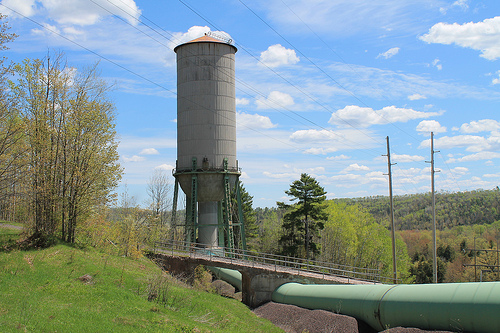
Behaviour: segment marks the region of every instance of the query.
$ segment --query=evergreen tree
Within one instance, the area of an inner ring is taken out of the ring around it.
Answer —
[[[278,207],[287,211],[283,217],[283,222],[282,226],[283,234],[280,239],[283,254],[289,256],[311,258],[320,253],[320,247],[315,241],[319,236],[319,231],[324,228],[324,223],[327,219],[326,206],[325,202],[326,198],[326,192],[313,177],[303,173],[300,179],[295,181],[290,185],[290,189],[284,192],[296,203],[290,205],[282,202],[278,202]]]
[[[253,209],[253,197],[248,193],[244,187],[242,182],[239,179],[236,185],[239,186],[243,218],[243,221],[247,246],[247,249],[251,250],[255,250],[255,243],[253,240],[257,237],[258,231],[258,227],[256,223],[256,213]],[[237,204],[236,191],[232,192],[232,221],[234,222],[239,221],[239,213],[237,208]],[[240,233],[239,227],[235,227],[236,234]],[[240,241],[237,237],[237,247],[240,247]]]

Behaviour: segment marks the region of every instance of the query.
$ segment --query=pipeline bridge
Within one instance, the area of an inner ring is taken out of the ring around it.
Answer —
[[[211,250],[180,241],[171,241],[156,242],[154,250],[155,261],[166,270],[177,274],[193,271],[194,267],[201,265],[208,267],[218,277],[230,283],[241,291],[243,303],[252,308],[256,307],[271,300],[272,294],[276,288],[285,283],[294,282],[305,284],[350,284],[354,285],[375,284],[392,281],[388,278],[381,276],[380,269],[364,268],[303,259],[241,250],[237,249],[219,248]]]

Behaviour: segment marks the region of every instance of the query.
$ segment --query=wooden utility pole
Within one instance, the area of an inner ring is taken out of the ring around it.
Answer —
[[[389,136],[386,137],[387,143],[387,155],[382,156],[387,156],[388,160],[388,172],[389,184],[390,206],[391,232],[392,240],[392,246],[393,268],[393,283],[396,284],[397,282],[397,274],[396,255],[396,251],[395,228],[394,215],[393,202],[392,179],[392,170],[391,166],[395,164],[391,164],[390,155]]]
[[[434,151],[434,145],[433,132],[431,132],[431,161],[425,161],[431,164],[431,191],[432,205],[433,239],[433,283],[438,283],[437,274],[437,242],[436,229],[435,206],[435,182],[434,177],[435,173],[434,164],[434,154],[440,151]]]

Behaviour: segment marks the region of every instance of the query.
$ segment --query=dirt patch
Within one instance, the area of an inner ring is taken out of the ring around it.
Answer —
[[[300,333],[304,332],[315,333],[365,333],[358,330],[358,322],[354,318],[343,315],[335,314],[331,312],[323,310],[310,310],[291,305],[270,302],[253,310],[257,316],[268,319],[274,324],[288,333]]]
[[[338,314],[323,310],[310,310],[291,305],[269,302],[253,310],[256,315],[269,320],[274,324],[288,333],[301,333],[305,332],[312,333],[374,333],[377,332],[363,322],[359,321],[352,317]],[[380,332],[384,333],[453,333],[448,331],[428,331],[415,328],[410,328],[396,327]]]

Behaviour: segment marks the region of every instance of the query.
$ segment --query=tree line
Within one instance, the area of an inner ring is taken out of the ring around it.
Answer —
[[[26,59],[20,64],[2,64],[0,112],[0,215],[4,218],[25,221],[29,227],[31,242],[41,245],[56,236],[68,242],[75,242],[75,232],[77,224],[88,217],[94,208],[107,202],[112,198],[111,193],[121,178],[122,170],[118,162],[117,142],[115,127],[115,106],[108,96],[111,86],[100,77],[97,64],[79,69],[70,66],[62,53],[49,52],[44,59]],[[8,33],[6,21],[0,28],[1,42],[5,43],[14,39],[14,35]]]
[[[436,220],[437,228],[442,230],[456,226],[482,224],[490,224],[500,220],[500,190],[497,186],[494,190],[480,190],[457,192],[452,193],[444,192],[438,192],[435,196],[436,204],[435,208],[436,212]],[[415,194],[403,195],[394,197],[394,213],[396,229],[403,230],[412,230],[416,229],[423,230],[431,228],[432,222],[432,199],[430,193]],[[390,207],[389,202],[389,198],[385,196],[368,197],[347,199],[335,199],[351,205],[358,205],[374,216],[376,220],[383,224],[389,222]]]

